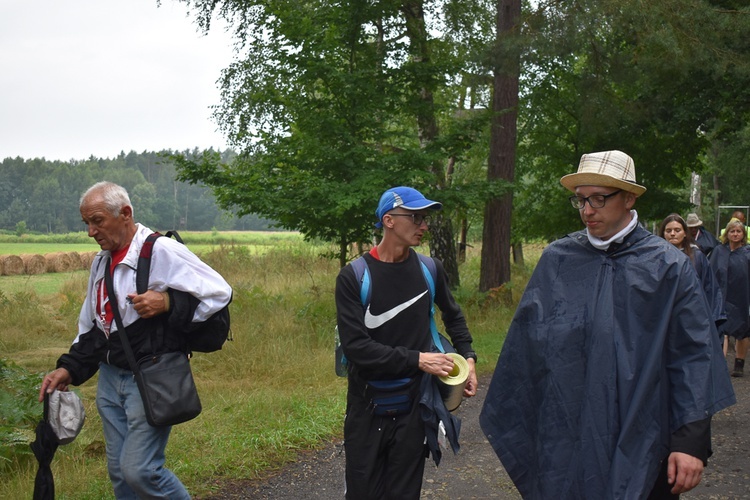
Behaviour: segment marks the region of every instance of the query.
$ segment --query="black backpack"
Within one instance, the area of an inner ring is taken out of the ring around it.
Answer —
[[[204,322],[196,323],[191,323],[188,329],[180,333],[187,338],[186,344],[189,352],[211,352],[220,350],[227,340],[233,340],[231,335],[230,324],[229,303]],[[176,231],[168,231],[165,235],[155,232],[148,236],[141,249],[139,256],[136,273],[136,292],[140,294],[147,292],[150,272],[151,256],[155,240],[162,236],[171,237],[183,244],[183,240]]]

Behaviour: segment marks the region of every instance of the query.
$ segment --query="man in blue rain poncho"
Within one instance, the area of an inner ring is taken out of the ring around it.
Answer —
[[[736,402],[711,313],[696,274],[687,257],[674,246],[640,227],[634,203],[646,188],[635,183],[634,161],[620,150],[582,155],[578,173],[564,176],[560,183],[575,194],[570,199],[587,228],[551,244],[544,252],[528,284],[505,341],[480,418],[481,426],[523,498],[591,499],[674,498],[698,485],[710,451],[710,416]]]

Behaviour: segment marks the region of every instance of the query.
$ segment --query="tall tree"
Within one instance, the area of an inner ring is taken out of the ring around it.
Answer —
[[[482,8],[468,13],[455,8],[460,2],[426,2],[422,0],[390,0],[374,3],[362,0],[289,2],[285,0],[203,2],[185,1],[198,9],[203,28],[208,29],[214,10],[231,22],[242,46],[241,58],[225,71],[221,82],[223,95],[216,117],[235,146],[243,152],[232,164],[223,164],[214,154],[180,162],[181,178],[213,186],[219,203],[240,213],[255,212],[278,221],[284,227],[300,230],[307,236],[337,242],[340,264],[346,263],[348,244],[371,240],[374,207],[379,195],[389,187],[406,183],[442,200],[448,208],[459,208],[481,187],[469,184],[461,187],[470,197],[452,196],[447,174],[449,159],[470,150],[473,141],[456,139],[476,136],[480,131],[475,122],[456,115],[456,93],[449,90],[460,84],[460,75],[473,63],[458,46],[471,35],[472,18],[483,12],[482,0],[471,3]],[[459,282],[451,218],[441,216],[431,225],[431,253],[443,260],[453,286]]]
[[[497,48],[494,74],[491,131],[487,176],[489,181],[503,180],[512,183],[515,175],[518,106],[519,98],[521,0],[497,0]],[[481,258],[480,291],[486,291],[510,281],[510,257],[512,198],[512,191],[499,198],[493,198],[488,201],[485,208],[482,254]]]

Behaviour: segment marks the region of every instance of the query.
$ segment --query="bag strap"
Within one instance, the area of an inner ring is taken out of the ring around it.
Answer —
[[[148,288],[148,284],[150,273],[150,262],[154,244],[157,239],[162,236],[159,232],[154,232],[147,237],[140,251],[136,271],[136,290],[138,294],[142,294],[146,292]]]
[[[417,252],[419,259],[422,272],[430,293],[430,329],[433,343],[441,353],[446,353],[439,336],[435,320],[435,309],[434,305],[435,291],[435,283],[437,275],[437,270],[435,262],[433,258]],[[351,262],[357,282],[360,284],[360,299],[364,309],[366,309],[371,299],[371,283],[369,270],[365,257],[361,256]]]
[[[180,243],[184,245],[184,241],[183,240],[176,230],[171,230],[166,232],[164,236],[168,237],[169,238],[173,238]]]
[[[434,301],[435,295],[435,284],[437,273],[436,265],[433,258],[418,253],[419,258],[424,277],[430,291],[431,297],[430,322],[430,327],[433,343],[441,353],[445,354],[445,351],[436,326]]]
[[[118,328],[118,333],[129,364],[133,373],[138,373],[138,368],[132,348],[130,345],[120,314],[116,296],[114,291],[112,274],[111,271],[111,259],[108,259],[104,275],[105,284],[107,289],[107,293],[110,303],[114,318]]]
[[[150,261],[153,251],[153,247],[156,240],[160,237],[164,236],[168,238],[173,238],[180,243],[184,245],[184,241],[176,230],[170,230],[163,235],[158,232],[154,232],[147,237],[140,251],[136,271],[136,290],[138,294],[145,293],[148,288],[148,284],[150,273]]]
[[[351,262],[352,267],[354,271],[356,280],[360,285],[360,300],[365,310],[371,299],[370,278],[369,269],[365,257],[361,256]]]

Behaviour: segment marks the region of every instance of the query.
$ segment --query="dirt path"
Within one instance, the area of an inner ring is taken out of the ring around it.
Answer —
[[[455,456],[451,453],[444,453],[440,467],[436,468],[431,460],[427,462],[421,498],[439,500],[490,499],[517,499],[521,498],[479,428],[478,417],[490,378],[483,376],[477,396],[463,403],[456,414],[462,419],[461,440],[462,452]],[[714,453],[704,474],[704,479],[698,487],[680,498],[720,500],[750,498],[750,436],[746,427],[750,422],[750,372],[745,377],[732,379],[739,403],[715,416],[713,422],[713,443]],[[299,460],[263,481],[249,482],[222,483],[214,496],[201,497],[206,500],[241,499],[313,499],[330,500],[343,498],[344,457],[340,442],[331,442],[320,450],[300,455]],[[733,365],[731,354],[728,362]]]

